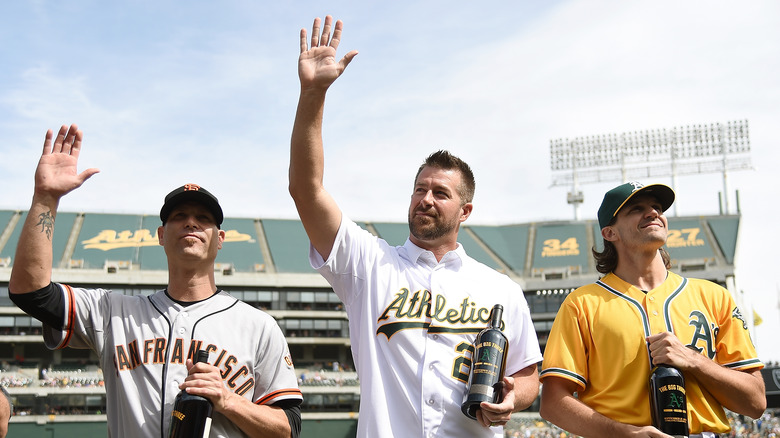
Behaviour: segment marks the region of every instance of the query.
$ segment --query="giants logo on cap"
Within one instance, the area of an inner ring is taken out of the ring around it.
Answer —
[[[183,187],[184,191],[198,191],[200,190],[200,186],[199,185],[190,183],[191,184],[185,184]]]

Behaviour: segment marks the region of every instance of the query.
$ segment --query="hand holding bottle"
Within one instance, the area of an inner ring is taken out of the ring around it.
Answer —
[[[208,437],[211,429],[211,418],[213,410],[212,402],[207,398],[197,394],[198,386],[193,386],[198,378],[196,364],[200,363],[207,364],[208,354],[205,350],[199,350],[194,361],[188,359],[187,364],[189,375],[180,386],[181,390],[175,400],[169,430],[169,438],[177,438]],[[190,393],[187,388],[193,388]]]
[[[503,386],[508,342],[506,337],[501,330],[503,306],[498,304],[491,310],[489,325],[477,335],[474,346],[474,350],[467,389],[461,411],[467,416],[473,419],[477,419],[477,413],[480,408],[481,403],[485,402],[495,404],[499,404],[502,400],[505,390]]]
[[[678,366],[687,364],[686,356],[693,352],[684,346],[672,332],[665,332],[647,337],[648,347],[654,367],[650,376],[650,401],[653,424],[659,430],[674,437],[685,437],[689,436],[687,401],[684,377]]]
[[[502,383],[502,394],[500,398],[501,401],[496,403],[484,402],[480,403],[479,408],[476,412],[476,418],[479,423],[486,427],[497,426],[505,426],[507,422],[511,419],[511,415],[515,408],[515,378],[508,376],[504,376]]]

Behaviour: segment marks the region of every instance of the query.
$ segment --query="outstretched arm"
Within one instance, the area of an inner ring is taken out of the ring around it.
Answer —
[[[358,51],[352,51],[336,62],[336,51],[340,42],[343,25],[340,20],[333,25],[331,16],[326,16],[323,27],[320,18],[315,18],[309,47],[306,29],[300,31],[300,52],[298,67],[301,91],[292,134],[291,143],[289,177],[289,191],[294,200],[303,225],[313,246],[323,258],[327,258],[330,252],[341,221],[341,212],[335,201],[325,189],[323,184],[324,164],[324,156],[322,136],[322,124],[326,91],[330,85],[342,74]]]
[[[52,239],[57,208],[62,196],[79,187],[100,170],[91,168],[79,173],[77,171],[78,158],[81,148],[83,134],[75,124],[70,126],[63,125],[54,140],[52,130],[47,130],[42,154],[35,173],[35,185],[32,203],[19,238],[9,284],[9,293],[26,293],[38,290],[48,285],[51,281],[52,259]]]

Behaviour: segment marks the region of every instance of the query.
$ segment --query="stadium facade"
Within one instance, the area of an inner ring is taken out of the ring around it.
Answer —
[[[300,221],[256,218],[226,218],[222,226],[227,237],[214,266],[218,286],[248,303],[267,311],[276,319],[288,340],[305,399],[303,407],[303,436],[354,437],[360,393],[350,349],[348,321],[340,302],[328,285],[308,264],[308,241]],[[88,350],[67,349],[50,351],[43,346],[40,323],[17,309],[8,298],[7,288],[18,236],[27,212],[0,210],[0,378],[13,397],[16,414],[10,425],[11,436],[28,432],[32,436],[80,437],[105,433],[105,394],[97,357]],[[551,325],[563,298],[575,288],[600,278],[589,249],[603,246],[596,220],[578,221],[553,221],[494,226],[469,225],[462,227],[459,241],[472,257],[505,274],[521,285],[531,310],[540,345],[544,348]],[[148,295],[167,285],[166,257],[156,238],[159,217],[150,215],[59,212],[54,237],[54,281],[85,287],[101,287],[129,295]],[[668,249],[672,257],[673,270],[681,275],[709,279],[729,289],[740,306],[746,301],[735,280],[734,271],[740,220],[738,215],[670,217]],[[407,224],[371,222],[358,224],[394,245],[402,245],[408,235]]]

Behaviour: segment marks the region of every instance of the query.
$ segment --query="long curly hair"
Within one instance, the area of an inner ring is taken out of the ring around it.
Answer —
[[[616,269],[618,262],[618,254],[616,248],[612,242],[604,240],[604,247],[603,251],[599,252],[595,248],[592,248],[592,253],[596,263],[596,268],[599,273],[608,274]],[[664,247],[659,248],[666,269],[671,269],[671,257]]]

